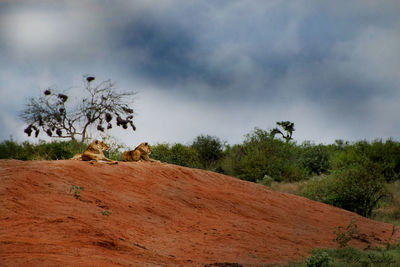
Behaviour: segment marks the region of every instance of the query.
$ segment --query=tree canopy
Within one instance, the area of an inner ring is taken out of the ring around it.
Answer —
[[[84,76],[83,87],[79,93],[73,98],[71,88],[62,93],[56,89],[50,88],[44,90],[43,95],[37,98],[30,98],[25,107],[19,115],[28,125],[24,132],[30,137],[34,131],[34,136],[38,137],[41,131],[51,137],[60,138],[68,138],[75,141],[79,135],[82,142],[87,138],[88,131],[91,126],[96,126],[95,130],[103,132],[112,128],[113,121],[118,126],[126,130],[130,126],[132,130],[136,130],[133,120],[134,116],[134,111],[131,107],[135,93],[131,91],[125,92],[117,92],[115,88],[115,83],[110,80],[106,80],[96,84],[94,83],[95,77],[89,76]]]

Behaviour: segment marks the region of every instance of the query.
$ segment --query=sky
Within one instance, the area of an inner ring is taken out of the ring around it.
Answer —
[[[339,0],[335,1],[311,0],[221,0],[181,1],[173,0],[76,0],[53,1],[3,0],[0,4],[0,140],[35,141],[33,137],[28,138],[23,131],[26,125],[18,116],[30,97],[40,97],[45,88],[53,87],[63,90],[82,85],[83,75],[92,75],[99,81],[111,79],[119,91],[134,91],[136,95],[132,106],[135,111],[136,132],[113,128],[108,134],[131,147],[145,141],[152,143],[178,143],[189,144],[200,134],[215,136],[230,144],[238,144],[256,127],[267,130],[274,128],[277,121],[292,121],[295,125],[294,140],[299,143],[306,141],[328,144],[340,139],[348,141],[387,139],[400,140],[400,2],[396,0]],[[99,138],[98,134],[93,131],[92,138]]]

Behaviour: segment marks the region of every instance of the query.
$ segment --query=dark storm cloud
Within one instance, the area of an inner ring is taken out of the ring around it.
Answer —
[[[384,19],[379,12],[370,11],[357,15],[353,5],[348,11],[334,8],[329,4],[318,4],[307,9],[296,10],[295,6],[289,7],[283,3],[270,7],[265,7],[259,3],[236,6],[227,2],[218,6],[220,15],[223,19],[216,18],[213,12],[213,5],[208,2],[201,4],[197,2],[193,6],[174,3],[164,12],[157,10],[144,10],[142,14],[119,29],[122,45],[134,51],[130,56],[131,69],[147,78],[149,82],[154,83],[158,86],[164,85],[166,89],[174,88],[190,95],[201,87],[203,96],[219,100],[223,97],[232,99],[241,98],[244,92],[252,93],[257,100],[275,99],[281,97],[281,91],[287,92],[288,88],[282,88],[281,84],[295,76],[294,71],[298,71],[297,76],[304,74],[302,78],[305,88],[292,88],[305,92],[304,96],[314,101],[329,99],[329,105],[336,99],[339,104],[368,96],[369,90],[374,90],[368,77],[360,77],[355,73],[340,69],[345,56],[337,53],[335,49],[338,44],[352,40],[366,27],[365,22],[380,25],[390,24],[391,18]],[[229,90],[229,95],[224,94]]]
[[[142,53],[141,57],[136,57],[137,53],[133,53],[130,62],[138,72],[159,85],[167,84],[172,85],[179,84],[188,80],[195,80],[200,83],[205,83],[215,87],[224,86],[228,86],[229,79],[222,71],[215,73],[211,71],[211,66],[195,58],[199,45],[194,32],[183,29],[182,25],[177,24],[167,25],[161,21],[155,21],[148,19],[142,18],[130,23],[121,30],[122,42],[128,48]]]
[[[400,131],[400,127],[393,114],[399,111],[397,107],[400,61],[398,50],[400,43],[399,1],[354,0],[350,1],[265,1],[261,0],[213,1],[158,1],[154,0],[132,1],[43,1],[3,1],[0,5],[0,64],[0,83],[21,95],[34,95],[29,89],[55,84],[75,85],[82,75],[87,73],[120,81],[131,88],[147,88],[154,105],[148,112],[155,111],[158,106],[170,107],[170,113],[161,113],[154,117],[170,116],[171,126],[176,119],[176,129],[185,118],[173,110],[184,108],[183,113],[202,121],[201,129],[225,129],[241,127],[236,133],[245,133],[253,126],[265,127],[265,121],[273,122],[280,120],[295,120],[299,134],[317,140],[329,130],[334,138],[363,136],[369,125],[380,125],[375,129],[385,129],[385,136]],[[7,107],[7,114],[15,113],[22,100],[13,95],[15,102],[3,100],[2,107]],[[203,121],[202,117],[213,119],[219,117],[218,121]],[[195,124],[190,124],[193,132],[198,131]],[[370,136],[382,136],[378,130]],[[7,116],[1,114],[0,121],[5,121]],[[212,114],[201,114],[212,109]],[[360,126],[354,131],[355,121]],[[242,125],[234,126],[237,119]],[[1,94],[7,95],[3,86]],[[221,116],[212,116],[220,111]]]

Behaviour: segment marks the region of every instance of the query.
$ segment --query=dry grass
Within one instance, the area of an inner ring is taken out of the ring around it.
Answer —
[[[374,211],[372,217],[374,220],[381,221],[394,224],[400,226],[400,181],[397,181],[386,185],[390,195],[384,202],[383,202],[381,206]]]
[[[400,227],[400,180],[386,185],[390,195],[390,196],[382,202],[380,206],[376,209],[375,209],[371,218],[374,220],[394,224]],[[289,183],[281,182],[273,182],[270,186],[271,189],[275,191],[297,195],[301,195],[302,188],[306,185],[308,181],[302,181],[298,182]]]
[[[301,195],[301,190],[307,183],[307,181],[298,181],[300,182],[295,182],[291,183],[287,182],[273,182],[270,187],[272,190],[280,192],[292,194],[297,195]]]

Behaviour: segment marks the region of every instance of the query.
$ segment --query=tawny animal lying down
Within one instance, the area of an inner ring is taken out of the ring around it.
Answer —
[[[110,148],[109,147],[105,142],[97,140],[94,140],[83,153],[79,153],[75,155],[70,159],[73,160],[78,160],[96,162],[101,161],[105,161],[105,163],[110,164],[118,164],[118,162],[113,160],[109,159],[104,155],[103,150],[106,151]]]
[[[151,149],[150,145],[146,142],[142,143],[133,150],[123,152],[122,156],[122,160],[125,161],[144,161],[155,162],[159,162],[159,161],[152,159],[148,156],[150,155],[152,150]]]

